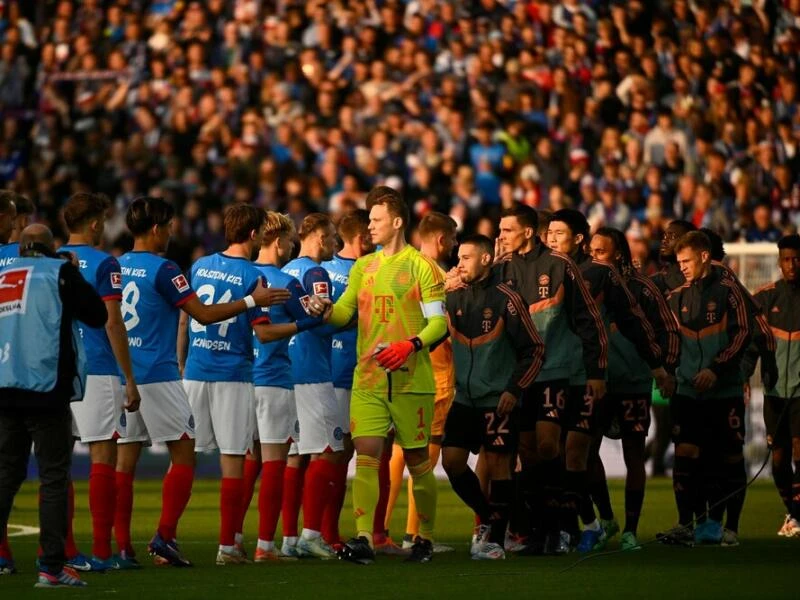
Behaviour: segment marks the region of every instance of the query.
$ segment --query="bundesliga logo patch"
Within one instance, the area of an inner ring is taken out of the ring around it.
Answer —
[[[0,318],[19,313],[24,315],[26,306],[27,298],[28,284],[33,267],[23,268],[8,270],[0,276]]]
[[[111,273],[110,278],[112,288],[117,289],[122,289],[122,284],[121,273]]]
[[[329,287],[327,282],[313,282],[313,291],[314,295],[326,298],[330,297],[329,296]]]
[[[171,279],[171,280],[178,292],[182,293],[188,291],[190,287],[186,278],[183,274],[181,274]]]
[[[310,314],[310,297],[307,295],[305,295],[301,297],[300,296],[299,300],[303,308],[307,314]]]

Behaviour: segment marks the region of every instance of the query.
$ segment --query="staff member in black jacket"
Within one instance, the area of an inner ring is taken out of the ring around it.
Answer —
[[[91,327],[101,327],[106,323],[107,313],[103,302],[91,286],[84,280],[75,264],[55,254],[52,232],[39,224],[26,227],[20,238],[20,259],[0,271],[0,533],[5,531],[14,497],[25,478],[28,459],[33,444],[40,474],[40,543],[42,550],[37,587],[85,586],[72,570],[64,570],[65,550],[64,545],[67,528],[67,488],[71,463],[72,421],[69,402],[82,399],[85,379],[83,349],[75,322],[76,318]]]

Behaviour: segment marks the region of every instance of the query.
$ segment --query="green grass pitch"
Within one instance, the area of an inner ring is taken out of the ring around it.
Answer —
[[[160,506],[160,481],[144,481],[136,483],[133,525],[135,546],[146,567],[142,571],[84,575],[90,588],[55,592],[31,588],[35,578],[34,560],[37,543],[35,536],[11,537],[19,574],[0,578],[0,600],[13,600],[50,594],[99,598],[175,599],[224,598],[250,599],[400,598],[404,600],[465,598],[667,598],[675,600],[686,598],[761,599],[800,598],[800,539],[785,540],[774,535],[782,520],[782,509],[771,483],[760,482],[749,489],[742,522],[742,545],[737,548],[704,547],[691,549],[649,545],[641,551],[597,556],[564,573],[580,556],[576,554],[560,557],[509,557],[505,562],[471,562],[467,552],[473,517],[443,481],[440,486],[437,540],[457,547],[455,553],[436,555],[432,565],[409,565],[394,557],[380,557],[376,564],[366,567],[331,561],[298,561],[230,567],[214,567],[218,527],[218,482],[202,480],[195,482],[192,499],[179,527],[179,537],[185,554],[195,562],[195,568],[182,570],[151,566],[144,548],[156,525]],[[649,481],[640,530],[640,541],[651,540],[657,530],[671,526],[676,517],[669,480]],[[82,552],[91,553],[90,523],[86,482],[76,483],[75,535]],[[10,523],[37,526],[37,489],[29,482],[18,495]],[[253,553],[258,515],[254,501],[246,520],[247,551]],[[612,483],[612,497],[618,516],[622,516],[623,489],[620,481]],[[405,516],[404,494],[394,515],[393,532],[402,533]],[[343,536],[352,533],[349,497],[342,519]],[[610,544],[609,550],[617,549],[617,539]]]

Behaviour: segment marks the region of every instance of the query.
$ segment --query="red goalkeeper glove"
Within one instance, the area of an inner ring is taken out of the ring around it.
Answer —
[[[410,340],[406,340],[392,343],[381,351],[375,357],[381,367],[389,371],[396,371],[404,365],[410,355],[423,347],[421,342],[417,337]]]

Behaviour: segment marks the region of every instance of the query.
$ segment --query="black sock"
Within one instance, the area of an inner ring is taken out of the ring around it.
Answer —
[[[698,459],[681,456],[676,456],[674,460],[673,475],[673,486],[675,498],[679,516],[679,524],[684,525],[689,525],[693,519],[696,498],[698,467]]]
[[[644,490],[635,490],[625,489],[625,524],[624,531],[636,534],[641,513],[645,493]]]
[[[562,464],[560,458],[555,458],[541,463],[544,507],[543,513],[544,523],[544,528],[551,533],[557,533],[560,529],[560,522],[561,478]]]
[[[513,530],[517,533],[527,536],[535,530],[540,530],[543,524],[544,506],[543,491],[544,485],[543,470],[540,462],[525,468],[521,471],[520,484],[524,509],[519,519],[521,528]]]
[[[586,496],[587,476],[587,471],[576,471],[564,470],[562,479],[563,489],[561,511],[562,529],[573,535],[579,534],[578,518],[578,514],[582,507],[583,501]]]
[[[612,520],[614,516],[608,488],[607,481],[605,479],[598,481],[593,481],[589,483],[589,488],[591,499],[597,507],[600,518],[604,520]]]
[[[585,493],[581,499],[581,503],[579,508],[581,521],[584,525],[588,525],[594,522],[597,519],[592,500],[588,493]]]
[[[514,490],[514,483],[510,480],[492,480],[490,483],[490,498],[489,502],[491,515],[490,520],[491,527],[490,542],[498,544],[502,547],[504,545],[506,529],[508,524],[510,507]]]
[[[701,460],[702,467],[702,478],[703,484],[699,488],[705,490],[704,503],[708,502],[708,517],[715,522],[722,523],[727,504],[725,498],[730,490],[728,483],[728,464],[725,457],[720,455],[713,455]],[[704,510],[699,506],[696,510]]]
[[[785,458],[777,462],[773,461],[772,468],[772,475],[774,483],[777,489],[782,502],[786,508],[787,513],[792,514],[793,510],[792,490],[793,482],[793,478],[797,476],[797,469],[793,476],[791,462]]]
[[[726,480],[726,495],[734,494],[726,501],[727,514],[726,528],[738,533],[740,516],[744,505],[746,490],[747,476],[744,459],[743,458],[735,462],[725,464]]]
[[[482,524],[489,524],[491,511],[488,502],[481,489],[479,480],[476,474],[469,467],[463,473],[449,478],[452,487],[455,492],[462,500],[466,504],[477,514],[480,519]]]
[[[791,517],[799,521],[800,521],[800,461],[794,461],[794,468],[793,481],[791,495]]]

